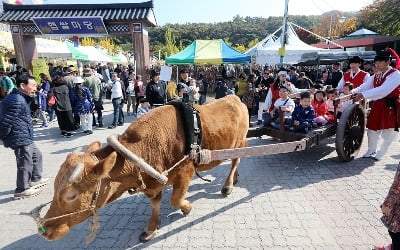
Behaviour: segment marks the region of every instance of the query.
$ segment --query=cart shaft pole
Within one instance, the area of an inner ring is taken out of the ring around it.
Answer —
[[[211,161],[232,159],[257,156],[278,154],[292,152],[301,151],[306,149],[306,140],[300,140],[298,141],[281,143],[268,145],[248,147],[242,148],[229,149],[217,150],[211,150]]]

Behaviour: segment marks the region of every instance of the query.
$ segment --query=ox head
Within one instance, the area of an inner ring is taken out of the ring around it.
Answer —
[[[113,152],[105,158],[100,161],[95,157],[90,154],[100,148],[100,142],[94,142],[88,148],[85,153],[74,152],[68,155],[65,161],[62,165],[55,179],[54,186],[54,195],[49,209],[44,218],[43,226],[39,232],[43,237],[49,240],[56,240],[65,236],[73,226],[82,222],[92,215],[93,211],[89,208],[94,198],[94,194],[101,180],[102,186],[96,203],[96,207],[102,207],[107,203],[107,199],[112,195],[112,188],[106,188],[110,182],[109,174],[116,162],[117,153]]]

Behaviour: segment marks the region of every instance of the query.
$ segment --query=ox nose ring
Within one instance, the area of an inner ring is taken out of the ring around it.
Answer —
[[[41,224],[38,228],[38,230],[41,234],[42,235],[46,235],[46,228],[42,225]]]

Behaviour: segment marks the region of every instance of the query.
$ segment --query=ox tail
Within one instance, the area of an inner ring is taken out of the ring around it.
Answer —
[[[211,180],[209,179],[207,179],[203,177],[196,171],[195,172],[196,176],[200,178],[202,180],[207,182],[211,182]]]

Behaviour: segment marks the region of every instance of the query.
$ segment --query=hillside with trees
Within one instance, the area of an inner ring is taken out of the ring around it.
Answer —
[[[282,24],[282,16],[275,16],[266,18],[260,17],[243,17],[236,15],[229,22],[207,23],[169,24],[156,27],[149,28],[150,48],[151,52],[156,58],[160,54],[162,59],[181,50],[197,39],[223,39],[233,47],[242,52],[248,49],[279,28]],[[383,35],[395,35],[400,36],[400,0],[375,0],[372,4],[357,12],[342,12],[334,10],[318,16],[307,16],[303,15],[289,16],[289,21],[307,29],[323,37],[329,38],[333,40],[340,38],[360,28],[366,28]],[[320,42],[320,39],[300,29],[295,30],[301,40],[309,44]],[[129,37],[114,37],[112,42],[117,45],[124,51],[130,51],[131,46]]]
[[[160,50],[162,58],[170,55],[184,48],[197,39],[222,39],[236,49],[243,52],[264,38],[278,29],[282,24],[282,17],[270,17],[266,18],[258,17],[242,17],[236,14],[230,22],[208,23],[168,24],[163,26],[154,27],[149,30],[150,44],[151,50],[156,56]],[[349,18],[346,22],[356,23],[356,13],[345,13],[334,11],[320,16],[288,16],[290,21],[309,30],[316,31],[320,35],[328,37],[331,17],[333,16],[332,22],[333,30],[330,34],[336,36],[354,31],[357,25],[351,25],[343,26],[343,24],[339,25],[339,17],[345,15]],[[307,43],[315,43],[320,41],[318,38],[300,29],[296,30],[301,39]],[[170,45],[171,40],[176,42]]]

